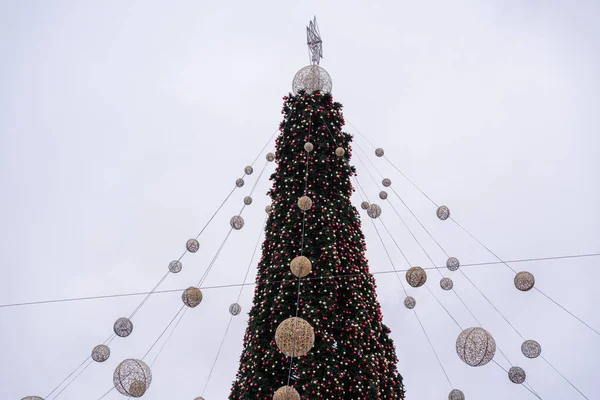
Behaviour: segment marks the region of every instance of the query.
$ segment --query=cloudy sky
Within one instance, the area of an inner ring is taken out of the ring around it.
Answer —
[[[504,260],[600,252],[600,164],[598,160],[600,115],[599,2],[482,1],[292,2],[108,1],[4,1],[0,3],[0,222],[0,304],[149,291],[165,272],[169,262],[181,254],[185,241],[198,233],[276,129],[281,117],[281,97],[288,93],[294,73],[308,62],[303,28],[316,13],[324,40],[323,66],[332,74],[334,97],[343,104],[350,134],[359,130],[438,203],[448,204],[455,218]],[[0,399],[19,399],[27,395],[45,396],[110,335],[115,318],[129,315],[142,299],[139,296],[1,308]],[[511,271],[499,264],[462,269],[523,336],[540,341],[546,359],[591,399],[600,399],[600,336],[578,322],[536,291],[522,293],[513,288]],[[192,399],[201,394],[230,317],[226,309],[238,296],[239,288],[205,289],[203,305],[188,312],[153,366],[154,381],[145,399]],[[403,293],[395,277],[377,274],[385,324],[391,327],[409,400],[445,399],[450,388],[412,312],[402,307]],[[424,288],[409,291],[417,299],[419,315],[454,386],[463,389],[468,399],[535,399],[524,387],[512,384],[498,365],[470,368],[457,358],[453,345],[460,329]],[[142,357],[180,308],[180,292],[154,295],[134,318],[135,330],[129,338],[114,340],[109,361],[89,366],[58,399],[98,399],[112,386],[112,373],[119,360]],[[513,264],[536,274],[536,286],[599,331],[598,257]],[[532,387],[544,399],[583,398],[542,359],[529,360],[520,355],[521,338],[459,272],[453,274],[455,289],[512,362],[525,368]],[[495,258],[451,222],[436,220],[435,207],[383,160],[375,158],[369,143],[358,135],[357,142],[443,247],[466,263],[494,262]],[[232,234],[204,284],[209,286],[242,283],[264,218],[270,163],[254,191],[254,203],[244,210],[245,228]],[[201,251],[183,258],[183,272],[165,280],[162,289],[182,289],[198,282],[228,231],[228,219],[237,212],[265,164],[262,154],[244,188],[238,189],[200,238]],[[253,287],[241,292],[242,315],[234,318],[204,396],[208,400],[225,399],[236,372]],[[384,201],[382,219],[414,265],[432,266],[390,207]],[[439,274],[430,270],[428,286],[463,328],[477,324],[453,293],[438,288]],[[369,219],[363,218],[372,273],[393,270]],[[445,257],[394,195],[390,200],[437,264],[443,265]],[[361,161],[353,160],[370,199],[379,192]],[[407,266],[387,235],[383,238],[398,270]],[[496,360],[507,369],[510,364],[497,353]],[[115,390],[104,399],[122,398]],[[382,177],[366,162],[376,180]],[[148,356],[151,362],[163,341]],[[248,280],[253,282],[255,259]]]

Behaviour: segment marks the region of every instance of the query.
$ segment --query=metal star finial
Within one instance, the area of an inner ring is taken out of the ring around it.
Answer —
[[[322,41],[318,27],[317,23],[316,16],[310,21],[306,31],[307,33],[307,43],[309,50],[309,54],[312,65],[319,65],[320,60],[323,56],[322,51]]]

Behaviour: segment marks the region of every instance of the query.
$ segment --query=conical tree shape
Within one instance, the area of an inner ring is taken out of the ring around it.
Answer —
[[[335,103],[329,93],[302,93],[284,98],[284,119],[280,127],[281,133],[276,141],[276,159],[279,165],[271,178],[273,186],[269,193],[273,202],[273,209],[268,218],[252,308],[250,312],[239,369],[229,400],[256,399],[271,400],[275,391],[285,385],[293,386],[303,399],[380,399],[404,399],[403,381],[396,368],[397,360],[389,329],[382,322],[382,316],[376,296],[374,277],[369,273],[365,252],[365,242],[358,213],[349,200],[353,189],[349,178],[355,173],[349,162],[351,155],[351,136],[341,131],[344,123],[340,103]],[[294,359],[290,371],[290,359],[279,350],[275,342],[275,330],[281,322],[297,314],[298,287],[300,291],[298,316],[311,324],[315,333],[315,344],[308,354]],[[290,270],[290,262],[299,255],[307,256],[312,263],[312,272],[299,281]],[[305,195],[312,199],[312,207],[305,212],[298,207],[298,199]],[[308,153],[304,147],[306,142],[311,142],[315,148]],[[339,146],[345,150],[342,156],[335,155]]]

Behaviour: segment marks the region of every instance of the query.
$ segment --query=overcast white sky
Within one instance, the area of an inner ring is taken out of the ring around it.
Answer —
[[[324,66],[332,76],[334,98],[344,104],[345,116],[436,201],[450,206],[453,216],[505,260],[599,252],[600,163],[598,159],[600,112],[598,1],[563,2],[447,1],[326,2],[318,1],[279,2],[121,1],[1,1],[0,6],[0,264],[5,272],[0,282],[0,304],[150,290],[181,252],[186,239],[196,235],[280,122],[281,97],[289,92],[294,73],[308,62],[304,33],[305,24],[316,13],[324,40]],[[19,399],[27,395],[45,396],[110,334],[115,319],[129,314],[142,298],[117,298],[1,309],[0,399]],[[540,341],[544,355],[591,399],[600,399],[600,338],[535,292],[518,293],[505,266],[464,267],[469,276],[524,336]],[[153,368],[154,380],[146,399],[193,399],[201,393],[229,318],[227,307],[237,297],[238,288],[205,290],[202,306],[188,312]],[[378,275],[378,291],[386,324],[391,327],[409,400],[446,399],[449,387],[411,311],[402,307],[403,293],[392,275]],[[469,399],[534,399],[524,388],[511,383],[497,365],[469,368],[455,355],[454,342],[460,330],[424,288],[411,291],[424,324],[455,387],[461,388]],[[123,358],[142,357],[180,306],[180,293],[155,295],[135,317],[132,337],[113,341],[111,358],[103,365],[93,364],[58,398],[62,399],[97,399],[112,386],[112,370]],[[536,273],[537,286],[600,331],[598,257],[529,263],[514,266]],[[520,355],[521,340],[465,279],[454,272],[455,288],[514,364],[525,367],[531,386],[546,400],[582,398],[541,359],[529,360]],[[247,226],[232,235],[205,284],[211,285],[241,283],[265,215],[267,171],[256,189],[255,202],[243,212]],[[493,257],[450,223],[435,219],[435,208],[381,159],[373,160],[444,247],[464,263],[494,261]],[[201,251],[183,259],[183,272],[168,278],[162,288],[181,288],[195,284],[205,270],[264,163],[261,156],[253,174],[200,238]],[[243,313],[234,320],[205,395],[207,400],[225,399],[235,375],[253,287],[242,293]],[[382,202],[383,218],[414,264],[431,265],[389,207]],[[438,275],[430,271],[428,284],[463,327],[476,324],[451,292],[441,292]],[[369,220],[363,219],[372,273],[392,269]],[[439,265],[446,259],[396,198],[389,197]],[[360,162],[353,160],[372,199],[378,192]],[[386,237],[398,269],[406,265]],[[114,391],[104,399],[122,398]]]

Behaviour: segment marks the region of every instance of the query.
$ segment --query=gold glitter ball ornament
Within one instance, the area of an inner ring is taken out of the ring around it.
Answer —
[[[493,359],[496,349],[495,341],[491,334],[484,329],[479,327],[471,327],[462,331],[458,337],[456,343],[456,351],[460,359],[468,365],[476,367],[485,365]]]
[[[266,154],[266,159],[268,162],[272,162],[275,160],[275,156],[274,153],[270,152]]]
[[[416,288],[424,285],[427,279],[427,275],[425,270],[419,266],[415,266],[410,268],[406,273],[406,279],[409,285]]]
[[[453,389],[449,394],[448,396],[448,400],[465,400],[465,396],[463,392],[461,390],[457,389]]]
[[[514,280],[514,284],[517,289],[521,291],[528,291],[533,288],[535,283],[535,279],[533,275],[529,272],[525,271],[521,271],[516,274]]]
[[[301,278],[304,277],[310,273],[312,269],[312,263],[307,257],[303,256],[297,256],[291,261],[290,266],[291,272],[296,276]]]
[[[300,396],[296,389],[290,386],[284,386],[282,387],[281,387],[275,392],[273,396],[273,400],[300,400]]]
[[[110,348],[107,346],[103,344],[94,347],[91,356],[94,362],[103,362],[107,360],[110,356]]]
[[[304,150],[307,152],[312,152],[314,149],[314,145],[310,142],[306,142],[304,145]]]
[[[510,381],[516,384],[522,384],[526,379],[526,374],[522,367],[514,366],[510,368],[508,372],[508,376]]]
[[[368,207],[367,212],[368,216],[374,219],[379,217],[380,216],[382,211],[380,206],[376,204],[370,204],[369,209]]]
[[[375,155],[378,157],[382,157],[384,154],[384,150],[381,148],[377,148],[375,151]]]
[[[382,181],[382,185],[385,187],[387,187],[391,186],[391,180],[388,178],[384,178]]]
[[[341,157],[343,157],[345,155],[345,151],[344,148],[340,147],[336,148],[335,152],[336,156]]]
[[[199,242],[195,239],[191,238],[193,239],[189,239],[186,243],[186,248],[188,252],[194,253],[198,251],[199,247]]]
[[[443,205],[438,208],[436,212],[437,217],[441,220],[445,220],[449,218],[450,214],[450,211],[448,207]]]
[[[147,364],[141,360],[135,359],[126,359],[117,366],[113,375],[113,383],[115,388],[123,395],[138,398],[143,396],[148,389],[152,381],[152,376],[151,371]]]
[[[245,174],[247,175],[251,175],[253,172],[253,167],[251,166],[246,166],[244,169]]]
[[[416,306],[416,300],[411,296],[407,296],[404,301],[405,308],[412,309]]]
[[[276,330],[275,339],[278,349],[288,357],[297,357],[305,355],[311,350],[314,345],[315,336],[313,327],[308,322],[301,318],[295,317],[291,317],[280,323]]]
[[[304,211],[305,211],[309,210],[312,206],[313,203],[311,198],[307,196],[303,196],[301,197],[300,197],[297,203],[299,208]]]
[[[521,346],[521,350],[524,356],[528,358],[537,358],[541,353],[541,346],[537,341],[533,340],[525,340]]]
[[[199,288],[195,287],[189,287],[183,292],[182,296],[182,300],[185,305],[191,308],[194,308],[200,304],[203,298],[202,292]]]
[[[231,218],[230,223],[231,228],[238,230],[242,229],[244,225],[244,220],[241,216],[237,215]]]

